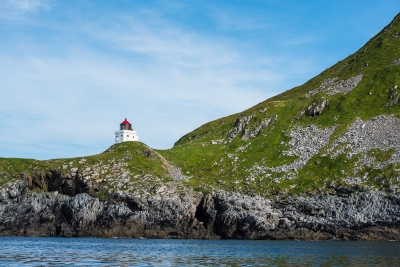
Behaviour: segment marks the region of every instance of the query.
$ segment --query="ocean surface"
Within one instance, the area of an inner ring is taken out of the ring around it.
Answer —
[[[212,241],[208,240],[177,240],[155,239],[114,239],[92,238],[54,238],[0,237],[0,266],[400,266],[400,242],[370,242],[348,241],[259,241],[225,240]]]

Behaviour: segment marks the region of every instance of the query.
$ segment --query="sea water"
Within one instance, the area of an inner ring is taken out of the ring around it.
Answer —
[[[325,241],[257,241],[235,240],[182,240],[160,239],[115,239],[93,238],[54,238],[0,237],[0,266],[400,266],[400,242]]]

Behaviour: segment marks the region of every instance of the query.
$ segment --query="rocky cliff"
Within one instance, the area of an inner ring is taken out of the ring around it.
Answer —
[[[151,197],[145,198],[135,195],[115,195],[113,199],[101,200],[86,193],[80,193],[70,196],[54,192],[36,192],[28,190],[28,181],[15,181],[2,188],[0,195],[0,235],[81,237],[85,236],[106,237],[189,238],[213,239],[222,238],[249,239],[257,239],[356,240],[400,240],[400,193],[389,195],[383,192],[350,188],[334,187],[336,194],[328,195],[305,195],[271,199],[258,196],[251,196],[220,191],[204,195],[189,190],[183,194],[176,193],[173,187],[166,189],[168,194],[156,194]]]
[[[139,142],[126,142],[112,146],[103,153],[82,158],[58,159],[44,161],[24,159],[0,159],[0,235],[58,236],[74,236],[202,238],[283,239],[333,239],[400,240],[400,90],[400,18],[398,14],[391,23],[356,52],[302,85],[265,101],[243,112],[210,122],[185,135],[169,150],[156,151]]]

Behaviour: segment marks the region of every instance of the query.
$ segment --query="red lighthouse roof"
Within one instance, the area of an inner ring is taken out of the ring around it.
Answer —
[[[126,117],[125,120],[119,125],[130,125],[132,124],[128,121],[127,121]]]

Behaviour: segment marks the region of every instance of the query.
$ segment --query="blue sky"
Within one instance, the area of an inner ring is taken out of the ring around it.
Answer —
[[[114,132],[125,117],[132,123],[141,140],[153,148],[162,149],[170,148],[183,135],[209,121],[244,110],[272,96],[301,84],[357,50],[389,23],[400,10],[400,0],[331,1],[263,0],[258,1],[216,0],[194,1],[144,1],[126,0],[112,1],[90,0],[0,0],[0,157],[14,157],[42,159],[85,156],[102,152],[114,143]]]

